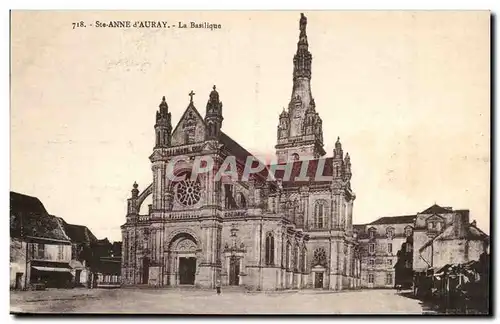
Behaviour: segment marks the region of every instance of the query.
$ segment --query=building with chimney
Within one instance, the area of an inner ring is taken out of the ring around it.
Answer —
[[[452,207],[442,207],[435,204],[423,211],[414,215],[383,217],[365,225],[354,225],[355,231],[359,244],[359,252],[361,256],[361,287],[370,288],[393,288],[397,285],[408,289],[421,276],[425,276],[429,270],[437,270],[449,264],[462,264],[480,259],[481,254],[486,253],[489,246],[489,237],[477,227],[475,221],[469,223],[469,210],[460,209],[454,211]]]
[[[204,117],[195,106],[194,91],[190,91],[188,104],[176,127],[172,126],[167,99],[163,97],[156,113],[154,148],[151,156],[152,180],[140,189],[135,182],[128,201],[125,222],[121,227],[123,244],[121,277],[124,285],[174,286],[189,285],[211,288],[218,282],[225,286],[240,286],[248,289],[267,290],[314,288],[339,290],[357,287],[360,283],[360,259],[352,224],[355,195],[350,184],[352,174],[349,154],[344,152],[339,137],[329,158],[324,148],[322,122],[311,90],[312,60],[306,33],[307,19],[302,13],[299,23],[299,39],[293,61],[293,86],[288,106],[279,116],[276,150],[277,164],[269,165],[247,178],[241,176],[248,159],[259,164],[258,160],[223,131],[223,122],[239,122],[224,119],[222,101],[218,89],[214,85],[208,97]],[[201,156],[214,162],[214,169],[226,167],[233,156],[238,175],[236,179],[228,176],[217,178],[213,171],[193,175],[194,164]],[[140,214],[141,206],[149,195],[153,198],[146,214]],[[316,178],[318,167],[322,171],[320,180]],[[170,172],[175,175],[175,179],[169,177]]]

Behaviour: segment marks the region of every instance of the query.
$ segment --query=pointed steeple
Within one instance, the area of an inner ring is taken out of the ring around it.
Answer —
[[[293,87],[287,111],[280,114],[277,136],[276,154],[278,157],[278,161],[287,161],[299,151],[301,156],[306,156],[310,158],[318,158],[326,154],[323,145],[323,137],[321,121],[319,114],[315,111],[316,106],[311,91],[311,70],[312,56],[308,49],[307,28],[307,17],[301,12],[299,23],[299,38],[297,44],[297,49],[293,59]]]
[[[157,148],[170,146],[171,142],[171,133],[172,129],[171,120],[171,114],[168,110],[168,105],[165,96],[163,96],[160,104],[159,109],[156,113],[155,133],[156,135],[155,147]]]
[[[220,101],[219,94],[216,89],[216,86],[214,85],[210,94],[206,107],[205,123],[207,128],[206,133],[206,139],[217,139],[220,133],[220,130],[222,126],[223,117],[222,112],[222,102]]]
[[[307,19],[302,12],[299,24],[300,33],[299,36],[299,40],[297,44],[297,51],[294,58],[294,80],[301,77],[311,79],[311,66],[312,56],[308,49],[308,43],[306,30],[307,24]]]
[[[314,105],[314,101],[312,97],[310,84],[311,76],[311,70],[312,56],[308,49],[308,44],[306,31],[307,19],[302,12],[299,24],[299,28],[300,32],[299,36],[299,40],[297,44],[297,50],[293,59],[293,86],[292,93],[289,105],[289,112],[292,118],[296,120],[304,118],[306,110],[312,105]],[[291,136],[299,136],[303,135],[302,132],[301,125],[298,124],[290,128]]]
[[[336,142],[335,145],[334,154],[333,158],[336,159],[343,160],[343,154],[342,145],[340,141],[340,137],[338,137]]]
[[[346,175],[347,180],[350,180],[352,176],[351,167],[351,165],[349,153],[346,153],[346,155],[344,159],[345,173],[345,177]]]

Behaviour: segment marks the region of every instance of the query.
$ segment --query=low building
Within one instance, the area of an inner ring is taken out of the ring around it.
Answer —
[[[358,238],[361,257],[361,286],[368,288],[391,288],[398,286],[405,288],[415,287],[421,278],[427,277],[429,273],[451,264],[464,264],[471,261],[477,261],[483,253],[487,252],[489,244],[489,237],[477,227],[475,222],[469,223],[469,210],[460,209],[455,211],[450,207],[442,207],[435,204],[421,212],[414,215],[383,217],[371,223],[362,225],[353,225]]]
[[[116,288],[121,286],[121,264],[122,258],[121,250],[122,242],[115,242],[111,243],[107,238],[101,240],[97,240],[93,245],[93,250],[95,258],[95,264],[93,264],[92,269],[94,277],[93,287],[104,288]]]
[[[92,245],[97,242],[97,238],[94,235],[86,226],[69,224],[62,220],[66,234],[70,237],[72,244],[72,249],[70,265],[72,267],[73,283],[75,287],[85,287],[90,285],[91,279],[91,270],[90,266],[92,262]]]
[[[96,269],[96,274],[97,278],[96,283],[96,287],[101,288],[117,288],[121,286],[121,256],[116,257],[101,257],[99,261],[100,261]]]
[[[71,240],[66,234],[62,223],[60,219],[49,214],[38,198],[12,192],[10,192],[10,287],[14,289],[26,289],[38,284],[51,287],[64,287],[69,286],[72,280],[70,263],[71,259]]]
[[[415,234],[419,238],[414,247],[414,272],[421,272],[433,269],[439,269],[449,264],[462,264],[472,261],[477,261],[482,254],[486,252],[489,244],[489,237],[476,226],[476,222],[469,223],[469,210],[458,210],[454,211],[450,208],[444,208],[434,205],[432,210],[427,210],[417,215]]]

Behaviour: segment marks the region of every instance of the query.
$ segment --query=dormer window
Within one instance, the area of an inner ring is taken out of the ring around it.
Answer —
[[[404,231],[405,231],[405,235],[406,237],[410,237],[412,234],[412,228],[411,226],[407,226]]]
[[[429,232],[441,232],[443,228],[443,221],[440,217],[434,216],[427,220],[427,228]]]
[[[394,228],[390,227],[391,228],[387,228],[386,231],[387,238],[391,240],[394,238]]]
[[[375,228],[370,228],[369,231],[369,237],[370,239],[374,239],[375,238],[376,230]]]

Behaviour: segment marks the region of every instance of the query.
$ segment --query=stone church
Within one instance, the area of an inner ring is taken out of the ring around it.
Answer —
[[[135,182],[128,203],[126,222],[121,226],[123,242],[122,269],[123,285],[173,286],[188,285],[212,289],[219,283],[223,286],[239,286],[254,290],[271,290],[317,288],[336,290],[354,288],[360,285],[360,255],[352,221],[354,194],[350,187],[351,165],[349,155],[344,153],[338,138],[332,156],[328,157],[324,149],[322,125],[310,87],[312,59],[306,33],[307,19],[302,13],[299,24],[300,35],[293,61],[293,88],[288,108],[279,115],[276,150],[277,164],[269,165],[247,179],[216,179],[212,171],[192,178],[193,164],[197,157],[208,156],[220,167],[228,156],[235,157],[239,175],[252,154],[223,132],[223,106],[215,85],[209,96],[203,118],[193,102],[193,92],[190,93],[190,101],[178,124],[173,129],[167,100],[163,98],[156,113],[155,134],[155,146],[150,159],[152,166],[152,182],[140,190]],[[139,213],[142,203],[151,195],[152,203],[146,216]],[[175,181],[168,176],[172,160],[179,156],[188,157],[174,164]],[[319,181],[314,177],[319,165],[323,166],[322,171],[324,177]],[[287,177],[283,165],[290,171]]]

